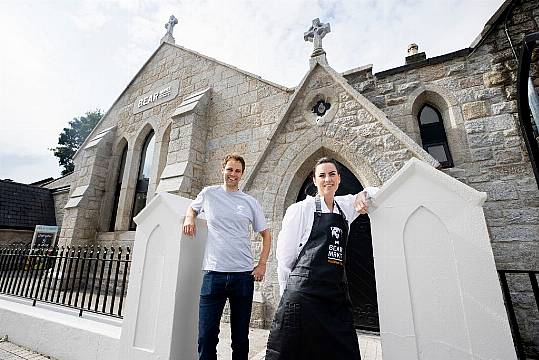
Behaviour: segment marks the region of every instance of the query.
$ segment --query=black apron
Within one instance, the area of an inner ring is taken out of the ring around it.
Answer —
[[[316,207],[313,226],[308,240],[301,251],[291,272],[284,292],[276,312],[269,335],[265,360],[328,360],[360,360],[359,346],[353,320],[344,266],[348,233],[348,223],[340,207],[335,203],[340,213],[322,213],[320,199],[317,195],[315,199]]]

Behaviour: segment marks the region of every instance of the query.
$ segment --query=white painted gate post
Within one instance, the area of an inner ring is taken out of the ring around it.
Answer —
[[[386,183],[373,199],[373,205],[370,212],[383,359],[388,360],[463,360],[482,359],[515,360],[516,356],[482,207],[487,195],[477,191],[427,164],[413,158]]]
[[[195,237],[184,236],[181,231],[186,210],[191,200],[167,193],[159,193],[141,212],[135,219],[137,224],[126,304],[126,308],[120,341],[120,359],[139,360],[170,359],[193,360],[197,358],[197,333],[199,294],[202,277],[201,265],[207,232],[206,221],[201,218],[197,219],[197,231]]]

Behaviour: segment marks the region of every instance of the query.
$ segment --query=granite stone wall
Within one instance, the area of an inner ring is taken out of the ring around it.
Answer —
[[[64,214],[64,208],[69,198],[69,191],[70,190],[67,189],[60,191],[53,191],[52,196],[53,194],[53,199],[54,203],[55,211],[56,224],[61,228]]]
[[[56,221],[56,225],[61,228],[64,214],[65,210],[64,208],[66,204],[69,199],[69,190],[71,183],[73,179],[73,174],[71,173],[55,180],[40,186],[51,190],[53,197]]]

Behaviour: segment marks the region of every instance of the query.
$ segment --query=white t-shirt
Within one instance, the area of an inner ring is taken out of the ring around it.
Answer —
[[[289,275],[296,260],[301,250],[309,238],[314,221],[314,213],[316,209],[314,197],[308,196],[305,200],[291,205],[287,210],[283,219],[281,230],[278,237],[276,255],[278,262],[278,278],[280,289],[280,294],[283,294]],[[353,222],[359,214],[355,209],[354,204],[357,195],[347,195],[343,196],[336,196],[335,200],[342,210],[349,224]],[[371,198],[378,190],[378,188],[368,187],[364,189]],[[331,212],[325,203],[325,201],[321,201],[321,209],[322,213],[329,213]],[[333,213],[339,213],[337,206],[333,206]]]
[[[252,224],[254,232],[260,232],[268,228],[261,206],[255,198],[241,191],[227,192],[221,184],[204,188],[191,204],[191,208],[198,214],[204,212],[208,227],[208,235],[203,262],[203,270],[207,270],[223,272],[240,272],[253,270],[253,259],[251,248],[249,224]]]

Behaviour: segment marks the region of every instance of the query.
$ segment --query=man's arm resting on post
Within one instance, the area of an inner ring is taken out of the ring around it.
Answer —
[[[196,227],[195,223],[197,215],[198,215],[195,210],[191,207],[188,207],[185,217],[183,225],[183,232],[185,235],[194,236],[196,233]]]
[[[252,273],[255,281],[262,281],[265,274],[267,261],[269,256],[271,244],[271,235],[269,230],[266,229],[260,232],[260,234],[262,237],[262,248],[259,260]]]

